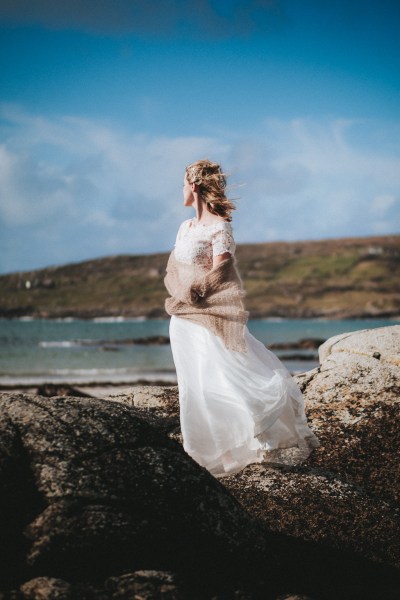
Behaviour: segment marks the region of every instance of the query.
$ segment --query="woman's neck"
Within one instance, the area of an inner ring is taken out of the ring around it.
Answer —
[[[193,206],[194,210],[195,208],[196,216],[195,218],[198,224],[208,224],[216,221],[221,220],[221,217],[213,214],[208,211],[206,206],[204,202],[200,200],[200,199],[196,194],[195,199]]]
[[[202,203],[197,206],[194,207],[195,209],[196,214],[195,219],[198,223],[203,223],[206,219],[207,221],[207,211],[204,206],[203,203]]]

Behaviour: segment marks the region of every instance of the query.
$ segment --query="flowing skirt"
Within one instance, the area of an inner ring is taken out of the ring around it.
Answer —
[[[238,472],[251,463],[266,461],[291,464],[304,460],[319,442],[308,426],[305,415],[303,397],[297,385],[280,360],[250,333],[245,326],[246,353],[237,352],[226,348],[222,340],[206,328],[183,318],[172,316],[170,323],[170,336],[179,389],[180,418],[184,449],[197,462],[206,468],[217,478]]]

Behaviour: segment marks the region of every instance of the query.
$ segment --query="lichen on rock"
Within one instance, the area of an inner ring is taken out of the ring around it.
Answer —
[[[302,467],[279,467],[271,465],[250,465],[241,473],[223,481],[249,511],[256,515],[273,530],[355,552],[377,561],[400,567],[400,460],[400,370],[397,360],[400,344],[400,326],[395,326],[344,334],[330,339],[319,348],[321,365],[317,368],[296,378],[304,394],[306,410],[310,425],[319,437],[321,444]],[[380,360],[373,356],[380,353]]]

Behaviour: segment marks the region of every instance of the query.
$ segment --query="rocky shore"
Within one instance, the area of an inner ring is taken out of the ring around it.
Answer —
[[[48,398],[6,391],[0,395],[0,502],[1,540],[0,599],[46,599],[223,599],[394,600],[400,597],[400,419],[400,325],[342,335],[328,340],[319,349],[320,367],[297,377],[305,396],[307,416],[322,445],[301,465],[287,453],[285,465],[276,465],[276,453],[262,464],[250,465],[240,473],[217,480],[184,453],[179,424],[179,406],[176,387],[138,387],[100,399],[61,397]]]

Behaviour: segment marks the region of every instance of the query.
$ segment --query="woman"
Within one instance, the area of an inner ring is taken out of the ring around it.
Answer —
[[[169,258],[165,283],[170,296],[166,301],[166,310],[171,315],[170,330],[171,345],[178,378],[181,427],[185,451],[217,477],[233,474],[243,469],[247,464],[269,460],[276,462],[288,462],[289,456],[304,459],[319,442],[306,423],[302,394],[289,373],[276,356],[250,334],[246,325],[248,313],[244,310],[242,285],[235,264],[235,247],[230,220],[234,205],[226,196],[226,178],[219,165],[208,160],[200,160],[186,167],[183,188],[184,206],[195,208],[196,216],[182,223],[178,232],[175,247]]]

